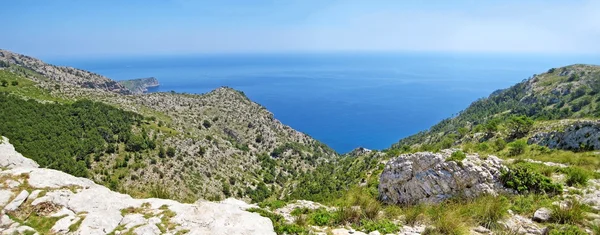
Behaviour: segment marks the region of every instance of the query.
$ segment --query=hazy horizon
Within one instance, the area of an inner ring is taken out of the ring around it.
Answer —
[[[0,40],[0,47],[20,53],[43,58],[56,57],[174,55],[197,54],[337,52],[430,52],[457,53],[594,54],[600,52],[600,46],[597,42],[600,34],[600,2],[588,0],[568,1],[477,1],[467,0],[447,2],[438,0],[432,1],[328,1],[306,0],[273,1],[263,0],[249,2],[232,0],[220,1],[159,0],[143,1],[41,1],[6,1],[0,11],[11,22],[4,25],[4,35]]]

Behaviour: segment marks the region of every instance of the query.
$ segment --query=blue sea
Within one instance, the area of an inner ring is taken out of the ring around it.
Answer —
[[[478,98],[485,97],[497,89],[506,88],[535,74],[545,72],[550,68],[579,63],[600,64],[600,56],[517,55],[497,54],[400,53],[317,53],[313,54],[241,54],[164,56],[45,59],[50,63],[89,70],[117,80],[147,77],[156,77],[162,85],[152,91],[174,91],[184,93],[205,93],[222,86],[228,86],[242,91],[252,100],[266,107],[282,122],[325,143],[342,154],[360,146],[373,149],[385,149],[402,138],[426,129],[443,119],[453,116]]]

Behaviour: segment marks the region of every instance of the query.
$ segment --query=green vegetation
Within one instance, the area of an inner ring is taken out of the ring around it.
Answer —
[[[502,183],[507,187],[515,190],[521,193],[538,193],[557,194],[561,192],[562,188],[560,184],[552,183],[551,179],[536,171],[532,164],[528,163],[524,163],[520,164],[515,164],[509,167],[507,171],[502,172],[501,179]]]
[[[141,116],[130,112],[126,112],[101,103],[83,100],[70,104],[42,103],[32,100],[24,100],[18,97],[4,93],[0,93],[0,106],[4,107],[0,115],[0,133],[8,137],[18,151],[31,158],[43,167],[47,167],[60,170],[78,176],[87,176],[93,154],[101,155],[108,150],[108,146],[120,143],[131,144],[132,141],[147,141],[147,139],[133,134],[132,127],[141,121]]]
[[[569,200],[571,201],[566,201],[565,205],[554,205],[552,208],[551,221],[556,223],[563,224],[580,224],[584,221],[585,217],[584,212],[589,211],[589,209],[586,205],[581,203],[577,200]]]
[[[452,153],[450,157],[445,160],[447,161],[451,161],[458,162],[460,166],[462,159],[463,161],[466,157],[466,154],[463,152],[459,150]]]

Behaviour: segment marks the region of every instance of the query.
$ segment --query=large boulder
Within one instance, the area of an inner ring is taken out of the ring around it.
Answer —
[[[467,155],[465,159],[459,162],[446,160],[451,156],[452,150],[445,150],[440,153],[422,152],[411,154],[404,154],[388,162],[380,178],[379,191],[383,201],[390,203],[404,204],[425,203],[437,203],[454,196],[474,197],[483,194],[495,194],[499,191],[504,190],[499,180],[500,174],[503,167],[502,160],[494,156],[483,158],[477,155]]]

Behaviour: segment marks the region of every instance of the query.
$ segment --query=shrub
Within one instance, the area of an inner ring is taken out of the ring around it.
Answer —
[[[563,226],[558,226],[550,229],[549,233],[547,234],[552,235],[584,235],[589,234],[584,231],[583,231],[578,227],[574,225],[561,225]]]
[[[502,170],[501,176],[500,178],[503,184],[507,187],[515,190],[520,193],[524,193],[528,192],[535,193],[543,193],[556,194],[562,192],[562,186],[559,184],[552,183],[551,179],[537,172],[528,164],[516,164],[509,167],[508,170]]]
[[[502,139],[496,139],[494,142],[494,149],[497,151],[501,151],[505,149],[506,145],[506,141],[505,141]]]
[[[335,220],[335,214],[331,213],[324,209],[319,209],[311,213],[310,221],[312,225],[313,224],[319,226],[324,226],[332,224]]]
[[[270,200],[266,201],[259,203],[259,206],[263,208],[266,207],[268,207],[273,210],[276,209],[278,209],[284,207],[286,204],[286,202],[279,200]],[[293,213],[295,210],[291,212]],[[295,216],[297,216],[296,214]]]
[[[585,186],[590,177],[590,173],[580,168],[576,167],[571,167],[564,169],[564,170],[567,175],[566,184],[570,186],[580,185],[581,186]]]
[[[12,81],[11,84],[13,86],[18,86],[19,84],[19,82],[17,81]]]
[[[516,156],[524,153],[527,147],[527,142],[524,140],[517,140],[508,144],[509,150],[509,155],[512,156]]]
[[[361,220],[361,225],[359,229],[365,232],[369,233],[375,231],[377,231],[383,234],[387,234],[394,233],[399,231],[399,226],[388,220],[384,219],[376,221],[372,220]]]
[[[205,120],[204,120],[202,124],[207,130],[209,128],[213,125],[209,122],[211,121]]]
[[[459,163],[466,158],[466,154],[463,152],[459,150],[454,152],[453,152],[450,157],[445,160],[448,161],[454,161]]]
[[[166,152],[167,156],[172,157],[174,157],[176,152],[175,148],[171,147],[168,147]]]

